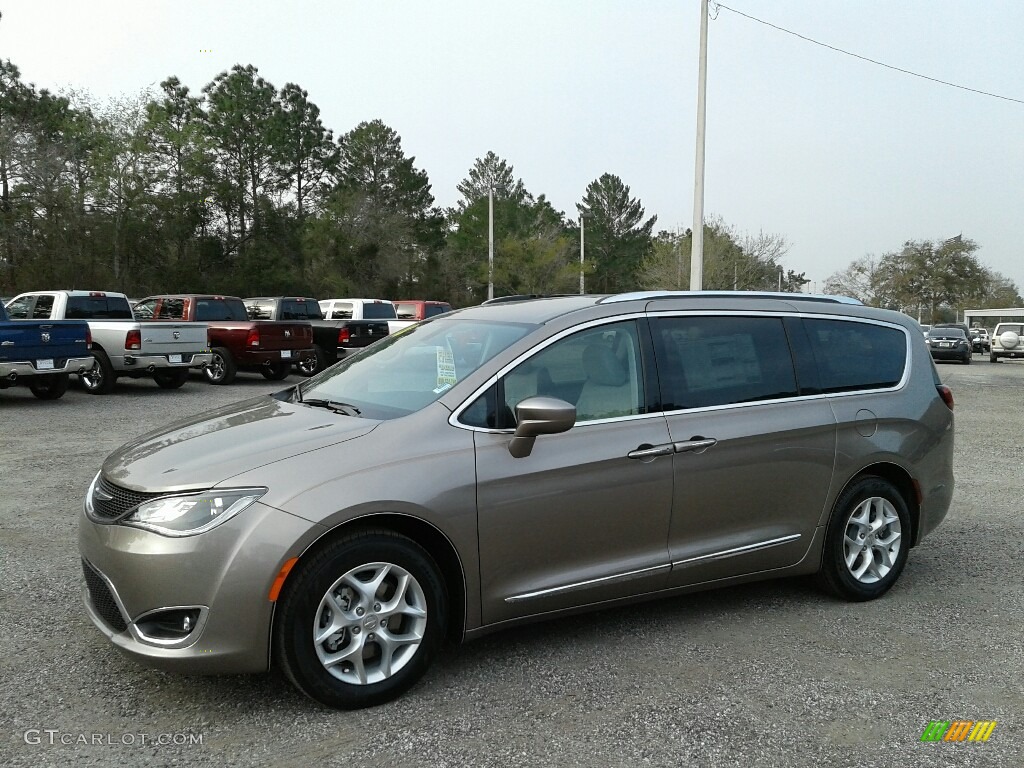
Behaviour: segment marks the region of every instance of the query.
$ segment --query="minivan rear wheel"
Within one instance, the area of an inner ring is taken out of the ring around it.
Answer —
[[[821,568],[818,575],[819,584],[827,591],[850,601],[863,601],[873,599],[885,593],[895,583],[906,563],[910,542],[910,518],[906,501],[892,483],[880,477],[868,476],[856,481],[843,491],[836,503],[826,535]]]
[[[280,667],[299,690],[329,707],[353,709],[385,703],[407,690],[424,674],[445,636],[448,612],[447,595],[438,567],[423,548],[404,536],[383,530],[355,533],[335,541],[296,567],[281,593],[275,625],[275,654]]]

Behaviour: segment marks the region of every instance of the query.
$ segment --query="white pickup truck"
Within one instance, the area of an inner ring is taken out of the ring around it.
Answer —
[[[324,299],[318,302],[324,319],[329,320],[337,319],[366,320],[388,320],[389,334],[394,334],[398,331],[416,323],[411,320],[399,320],[397,314],[395,306],[390,300],[360,298]]]
[[[208,347],[207,326],[194,323],[141,322],[136,320],[124,293],[85,291],[43,291],[19,294],[6,305],[10,319],[84,320],[88,323],[92,339],[91,353],[97,362],[92,369],[78,376],[87,393],[104,394],[112,391],[119,376],[138,377],[151,376],[162,389],[177,389],[187,381],[190,369],[203,369],[211,363],[212,356]]]

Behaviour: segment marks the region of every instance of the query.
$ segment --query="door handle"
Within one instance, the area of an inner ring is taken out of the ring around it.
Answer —
[[[674,452],[679,453],[689,452],[700,453],[717,444],[717,439],[711,438],[695,437],[687,441],[683,441],[674,443]]]
[[[642,444],[636,449],[629,452],[626,457],[633,459],[650,459],[662,456],[671,455],[675,450],[673,444],[665,444],[654,446],[647,444]]]

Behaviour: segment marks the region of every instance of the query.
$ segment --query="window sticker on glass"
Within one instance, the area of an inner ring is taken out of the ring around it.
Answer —
[[[437,387],[434,391],[439,392],[452,386],[457,382],[454,354],[449,350],[442,347],[436,347]]]

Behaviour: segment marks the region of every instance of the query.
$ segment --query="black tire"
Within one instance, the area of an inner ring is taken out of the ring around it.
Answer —
[[[972,362],[972,356],[968,355],[962,362],[966,365],[970,365]]]
[[[299,362],[296,366],[298,373],[303,376],[310,377],[321,371],[327,367],[327,363],[326,356],[322,348],[318,345],[314,345],[314,356]]]
[[[50,374],[33,376],[28,386],[33,395],[37,398],[43,400],[56,400],[61,398],[67,390],[69,385],[69,374]]]
[[[154,372],[153,376],[154,380],[159,387],[163,389],[179,389],[186,383],[189,377],[189,369],[185,368],[180,369],[160,370]]]
[[[260,369],[261,374],[267,379],[273,381],[281,381],[287,378],[291,374],[292,363],[288,362],[274,363],[268,366],[262,366]]]
[[[212,384],[217,385],[230,384],[235,378],[237,374],[237,367],[229,351],[222,347],[213,347],[211,351],[212,355],[211,363],[204,371],[207,381]]]
[[[116,381],[116,374],[108,357],[102,349],[96,349],[91,352],[96,361],[94,366],[91,370],[79,375],[79,381],[87,393],[99,395],[108,394],[113,391]]]
[[[1000,362],[1000,359],[994,354],[990,353],[989,360],[990,358],[990,363],[995,363]]]
[[[430,555],[412,540],[389,531],[374,530],[347,535],[332,542],[297,565],[285,583],[278,602],[274,627],[274,651],[277,664],[299,690],[330,708],[354,709],[377,705],[392,700],[414,685],[427,669],[445,636],[448,617],[448,597],[440,572]],[[418,632],[423,636],[419,643],[407,643],[394,651],[393,662],[400,665],[391,675],[373,665],[382,662],[382,646],[373,638],[383,629],[398,636]],[[349,586],[339,584],[343,576],[378,573],[385,563],[391,569],[372,603]],[[402,571],[412,577],[403,598],[394,603],[426,612],[424,616],[409,616],[400,611],[387,613],[386,602],[395,595],[387,593],[392,575]],[[359,658],[358,667],[345,660],[332,665],[333,674],[321,660],[320,654],[343,653],[347,647],[357,652],[350,658]],[[318,644],[312,637],[315,628],[340,620],[345,625]],[[329,592],[345,612],[336,616],[325,600]],[[359,669],[364,670],[365,684],[355,678]]]
[[[891,588],[905,566],[911,542],[911,530],[910,517],[906,501],[891,483],[877,476],[866,476],[852,482],[841,494],[835,505],[826,533],[821,568],[817,576],[819,586],[837,596],[850,601],[865,601],[879,597]],[[855,523],[852,518],[862,513],[875,517],[870,524],[879,526],[865,536],[865,526]],[[880,550],[887,550],[890,563],[887,567],[880,554]],[[884,509],[884,514],[896,518],[888,522],[879,519]],[[848,551],[852,552],[853,559],[848,567],[846,556]],[[867,568],[858,579],[853,572],[862,568]],[[865,541],[864,547],[857,553],[857,542]],[[893,561],[892,545],[899,545]],[[893,534],[898,534],[896,541],[890,541]],[[888,567],[884,573],[879,573],[881,569]]]

